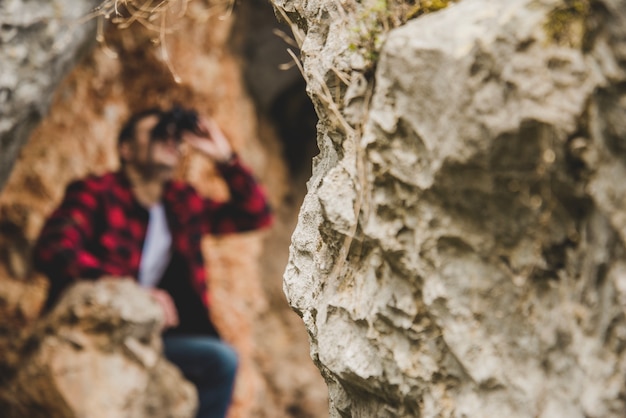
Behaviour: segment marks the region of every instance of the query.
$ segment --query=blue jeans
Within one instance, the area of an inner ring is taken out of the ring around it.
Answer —
[[[218,338],[210,336],[195,336],[173,335],[164,337],[164,353],[167,359],[179,367],[184,376],[195,385],[198,391],[199,406],[197,418],[225,418],[231,399],[238,363],[237,354],[233,349]]]

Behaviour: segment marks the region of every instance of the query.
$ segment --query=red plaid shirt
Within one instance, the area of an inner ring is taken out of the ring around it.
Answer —
[[[77,278],[92,279],[104,276],[137,277],[149,218],[149,212],[137,202],[131,191],[131,186],[126,176],[120,171],[73,182],[68,187],[63,201],[44,225],[34,251],[35,266],[50,278],[53,289],[59,290]],[[228,202],[219,202],[201,197],[192,186],[180,181],[169,181],[164,188],[163,201],[172,238],[172,250],[178,253],[188,265],[193,287],[208,309],[209,302],[205,264],[201,250],[202,234],[221,234],[247,231],[268,226],[272,218],[269,206],[264,194],[247,168],[235,159],[234,164],[218,166],[229,187],[231,198]]]

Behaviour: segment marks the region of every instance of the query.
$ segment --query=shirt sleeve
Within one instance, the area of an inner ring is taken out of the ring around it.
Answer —
[[[271,209],[264,191],[257,182],[249,169],[242,164],[235,156],[231,163],[218,165],[218,169],[226,182],[230,192],[231,200],[224,202],[217,202],[209,199],[205,200],[205,214],[210,223],[208,232],[215,235],[255,230],[270,226],[273,218]]]
[[[86,279],[100,277],[102,273],[100,262],[95,256],[85,249],[85,244],[94,236],[95,217],[98,207],[98,200],[85,181],[77,181],[68,186],[63,200],[59,207],[54,211],[45,224],[36,243],[33,254],[35,267],[46,275],[53,281],[68,281],[72,279],[82,278]]]

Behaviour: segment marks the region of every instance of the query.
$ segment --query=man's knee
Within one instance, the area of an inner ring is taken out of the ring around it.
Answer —
[[[212,337],[171,337],[165,339],[165,355],[182,370],[186,377],[198,384],[206,384],[210,385],[221,382],[228,384],[234,381],[239,362],[237,353],[230,345]]]
[[[239,363],[239,359],[236,351],[230,346],[226,344],[222,343],[219,348],[216,352],[217,357],[218,355],[219,368],[223,375],[230,377],[234,379],[234,377],[237,371]]]

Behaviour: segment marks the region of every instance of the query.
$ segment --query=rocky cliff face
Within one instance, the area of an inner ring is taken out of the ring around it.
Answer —
[[[278,132],[281,128],[250,97],[243,75],[245,43],[239,39],[257,39],[257,45],[265,45],[253,32],[263,27],[266,41],[279,38],[266,36],[275,17],[267,3],[255,2],[247,7],[264,8],[271,23],[250,24],[246,7],[229,12],[230,2],[219,3],[171,1],[158,3],[165,14],[165,32],[153,31],[135,22],[127,28],[105,24],[103,41],[90,50],[62,83],[53,87],[47,71],[53,67],[42,62],[43,70],[31,73],[34,80],[48,83],[45,88],[33,83],[29,92],[43,103],[51,102],[50,110],[31,133],[34,122],[25,125],[16,118],[10,119],[10,131],[25,130],[29,137],[0,196],[0,358],[14,349],[11,337],[18,327],[32,325],[46,291],[43,278],[31,278],[13,265],[7,254],[26,256],[14,235],[5,235],[2,226],[6,223],[25,236],[27,244],[36,238],[45,218],[60,201],[66,184],[76,178],[118,168],[115,140],[120,125],[131,111],[155,105],[166,106],[176,101],[210,115],[220,124],[245,163],[251,167],[267,191],[278,218],[270,231],[220,238],[207,238],[204,244],[210,272],[213,297],[213,319],[225,339],[235,347],[242,361],[230,417],[324,417],[327,413],[327,392],[319,373],[310,360],[307,335],[299,319],[287,304],[282,289],[282,273],[288,257],[287,247],[303,194],[307,165],[299,164],[297,180],[291,176]],[[218,198],[224,196],[224,185],[212,166],[200,156],[188,154],[179,175],[194,183],[201,192]],[[27,16],[20,8],[61,13],[69,2],[6,2],[0,2],[10,13],[1,13],[0,21]],[[43,33],[26,31],[33,36],[24,47],[34,54],[39,47],[50,55],[45,62],[57,62],[59,53],[67,54],[68,62],[76,59],[76,49],[53,50],[43,41],[53,29],[37,26]],[[0,183],[11,159],[4,144],[9,144],[14,155],[24,137],[2,136]],[[288,75],[274,68],[274,80],[281,79],[282,90],[292,86],[283,79],[297,80],[297,68]],[[29,74],[19,67],[7,67],[3,58],[1,71],[19,80]],[[12,357],[0,359],[0,374],[21,359]],[[83,15],[78,2],[72,2],[72,15],[68,22],[78,24],[74,17]],[[29,108],[12,94],[10,107],[21,111]],[[70,400],[81,395],[75,386],[67,386],[64,393]],[[273,89],[266,68],[265,89],[278,96],[280,91]],[[81,30],[89,29],[94,40],[96,20],[91,19]],[[65,27],[50,17],[52,28]],[[124,373],[115,368],[117,378],[124,380]],[[109,397],[104,386],[100,392],[105,400]],[[302,129],[300,140],[306,144],[306,134]],[[265,99],[264,106],[272,106],[272,100]],[[20,416],[36,416],[26,412]],[[2,55],[11,50],[2,48]]]
[[[587,1],[463,0],[435,13],[426,13],[425,2],[415,2],[404,9],[396,2],[347,2],[274,0],[302,39],[302,60],[310,94],[321,118],[318,140],[321,149],[293,238],[284,286],[290,303],[303,319],[310,336],[312,354],[330,389],[332,417],[621,417],[626,409],[626,337],[625,190],[622,179],[626,173],[623,141],[626,136],[626,2],[618,0]]]
[[[0,70],[0,105],[3,109],[0,113],[0,191],[7,180],[20,149],[27,141],[33,128],[47,113],[53,93],[56,87],[88,46],[95,40],[96,21],[92,19],[79,23],[100,1],[94,0],[75,1],[70,3],[58,0],[41,2],[35,1],[6,0],[0,3],[0,60],[3,64]]]

